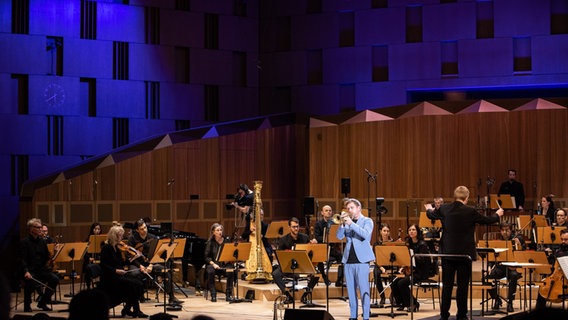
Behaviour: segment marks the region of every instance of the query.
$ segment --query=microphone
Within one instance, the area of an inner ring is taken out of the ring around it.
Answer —
[[[167,185],[169,186],[175,183],[175,179],[171,178],[173,179],[169,179]]]
[[[542,214],[542,208],[540,203],[537,203],[537,214],[540,215]]]

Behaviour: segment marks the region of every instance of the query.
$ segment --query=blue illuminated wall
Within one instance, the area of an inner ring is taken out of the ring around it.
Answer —
[[[398,105],[422,99],[455,97],[514,96],[519,88],[528,96],[566,95],[568,78],[568,0],[414,1],[406,0],[153,0],[95,1],[65,0],[0,0],[0,128],[0,206],[8,218],[0,228],[10,228],[18,215],[18,191],[23,181],[69,166],[89,157],[153,135],[211,123],[281,112],[301,112],[318,115]]]

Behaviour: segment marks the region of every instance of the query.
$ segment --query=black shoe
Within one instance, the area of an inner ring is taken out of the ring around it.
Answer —
[[[502,302],[500,298],[496,298],[494,301],[492,308],[493,310],[497,310],[502,306]]]
[[[409,312],[418,312],[419,310],[420,305],[419,302],[415,302],[413,308],[413,309],[410,307],[407,308],[408,313]]]
[[[400,306],[395,310],[400,311],[406,310],[404,309],[407,307],[402,306]]]
[[[514,312],[514,310],[513,303],[511,302],[507,304],[507,312],[510,313]]]
[[[217,300],[216,296],[211,296],[211,302],[217,302]]]
[[[384,308],[385,304],[385,300],[387,300],[383,297],[382,296],[379,302],[379,308]]]
[[[169,304],[178,305],[182,304],[185,302],[181,300],[180,300],[175,297],[171,297],[169,300]]]
[[[132,317],[137,318],[146,318],[150,317],[148,315],[143,313],[143,312],[139,310],[140,311],[137,311],[133,312]]]
[[[24,305],[24,312],[31,312],[33,311],[30,305],[26,305],[25,307]]]
[[[234,297],[231,295],[226,295],[225,301],[227,302],[231,302],[234,301]]]
[[[51,311],[53,310],[44,303],[38,303],[37,307],[42,310],[45,311]]]
[[[131,316],[131,317],[135,317],[135,313],[129,310],[130,309],[123,308],[121,311],[121,313],[122,317]]]

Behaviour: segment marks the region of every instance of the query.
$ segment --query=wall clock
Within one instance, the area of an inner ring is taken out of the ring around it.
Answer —
[[[65,99],[65,92],[64,88],[60,85],[56,83],[51,83],[46,86],[46,87],[44,91],[44,100],[46,104],[52,107],[56,107],[61,105],[64,103]]]

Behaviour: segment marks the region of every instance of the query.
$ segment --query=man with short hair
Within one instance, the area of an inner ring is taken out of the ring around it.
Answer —
[[[363,311],[363,319],[368,320],[370,316],[370,288],[368,279],[369,277],[369,263],[375,259],[370,243],[374,227],[374,223],[372,219],[364,216],[361,212],[361,203],[356,199],[352,199],[347,200],[346,205],[347,212],[342,212],[341,217],[342,223],[336,233],[338,240],[346,239],[346,243],[342,261],[344,265],[344,270],[349,300],[350,314],[350,320],[357,319],[358,313],[358,304],[357,289],[359,290],[359,294]]]
[[[441,306],[440,310],[441,320],[448,320],[450,315],[449,311],[451,304],[452,293],[454,285],[454,278],[457,274],[457,282],[456,301],[458,309],[456,316],[457,320],[463,320],[467,319],[468,308],[467,305],[468,289],[471,271],[471,260],[475,260],[477,256],[475,240],[475,228],[476,224],[491,224],[499,222],[499,217],[503,216],[503,208],[496,211],[497,216],[483,216],[474,208],[466,205],[470,194],[468,188],[464,186],[458,186],[454,191],[454,202],[442,205],[439,210],[434,211],[433,205],[429,204],[425,205],[428,219],[441,220],[443,231],[440,244],[440,251],[442,254],[463,255],[469,255],[470,260],[462,258],[442,257],[442,279],[443,285]]]
[[[524,205],[525,199],[525,195],[524,188],[522,184],[516,180],[516,170],[512,169],[508,169],[508,180],[502,183],[499,189],[498,194],[508,194],[515,198],[515,204],[518,210],[522,211]]]
[[[34,218],[27,221],[28,236],[20,241],[21,263],[22,272],[25,280],[24,295],[24,312],[32,312],[31,304],[32,300],[31,296],[35,286],[40,285],[44,288],[43,294],[39,296],[37,307],[44,311],[51,311],[51,308],[47,306],[50,301],[56,287],[59,283],[59,277],[48,268],[48,262],[51,258],[47,245],[42,234],[42,224],[40,219]]]
[[[564,208],[560,208],[562,209],[557,209],[556,214],[556,226],[561,226],[568,227],[568,225],[566,211]]]

